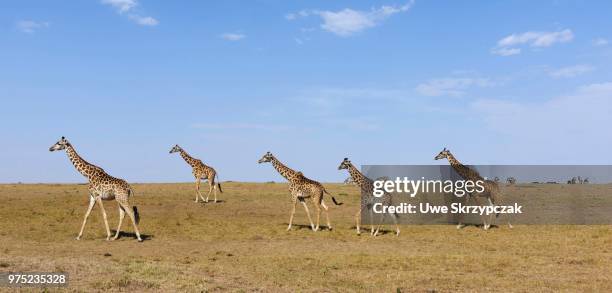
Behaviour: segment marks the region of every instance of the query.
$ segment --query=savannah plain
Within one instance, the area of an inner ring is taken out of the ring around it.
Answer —
[[[195,292],[220,291],[305,292],[353,291],[414,292],[477,291],[588,291],[612,292],[612,225],[541,225],[537,226],[517,225],[511,230],[504,224],[487,231],[473,225],[457,231],[454,225],[424,225],[402,226],[401,236],[396,237],[389,225],[381,236],[374,238],[366,231],[357,237],[354,227],[354,215],[358,209],[360,193],[356,186],[324,184],[344,205],[336,207],[326,195],[334,231],[311,232],[303,208],[298,204],[293,230],[286,231],[290,209],[290,202],[286,183],[222,183],[221,203],[194,204],[194,187],[192,183],[168,184],[131,184],[136,194],[133,203],[138,206],[141,216],[140,228],[146,241],[139,243],[133,238],[131,222],[126,217],[121,238],[107,242],[99,206],[92,211],[82,241],[75,240],[88,204],[86,185],[33,184],[0,185],[0,272],[69,272],[69,286],[60,290],[85,292],[100,291],[180,291]],[[118,218],[117,203],[105,202],[111,229],[116,228]]]

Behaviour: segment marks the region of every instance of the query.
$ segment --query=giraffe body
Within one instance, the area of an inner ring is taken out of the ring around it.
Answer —
[[[288,185],[291,196],[292,204],[292,209],[287,230],[291,230],[295,211],[298,201],[302,203],[313,231],[319,231],[320,217],[322,210],[324,210],[329,231],[333,229],[332,228],[329,217],[329,213],[327,205],[324,202],[324,194],[329,194],[335,205],[340,205],[332,195],[325,189],[321,183],[306,177],[300,172],[294,170],[284,165],[269,152],[267,152],[259,161],[259,163],[270,162],[273,166],[282,176],[288,180]],[[313,222],[305,199],[310,199],[315,207],[317,215],[316,226]]]
[[[215,185],[215,179],[219,179],[215,170],[215,169],[211,167],[206,165],[200,160],[192,157],[185,151],[177,145],[175,145],[170,152],[171,153],[179,152],[181,156],[192,168],[192,173],[195,177],[196,191],[196,195],[195,202],[197,203],[200,198],[204,202],[208,202],[210,194],[214,191],[214,202],[217,202],[217,187],[222,194],[221,184],[218,181]],[[205,200],[200,191],[200,184],[201,180],[208,180],[209,190]]]
[[[372,180],[364,175],[352,164],[348,158],[344,158],[338,168],[340,170],[344,169],[348,170],[351,180],[352,178],[353,183],[360,187],[363,197],[361,201],[360,208],[355,216],[356,228],[358,236],[361,232],[360,231],[361,214],[364,209],[370,211],[371,235],[377,236],[381,226],[380,224],[374,229],[373,214],[371,207],[375,202],[375,198],[373,195],[374,185]],[[391,205],[392,201],[392,196],[385,192],[381,198],[382,204],[385,205]],[[396,236],[399,236],[400,230],[397,221],[397,214],[392,214],[391,216],[395,223],[396,229]],[[381,222],[384,220],[381,216]]]
[[[90,201],[88,209],[86,213],[79,233],[76,239],[79,240],[82,236],[86,223],[91,212],[97,203],[100,206],[107,234],[107,240],[111,240],[111,235],[105,210],[103,205],[103,201],[117,200],[119,206],[119,223],[115,235],[112,239],[118,239],[123,219],[126,212],[132,221],[138,241],[142,241],[138,228],[139,218],[139,214],[136,206],[130,206],[130,198],[133,194],[131,187],[125,180],[113,177],[109,175],[101,168],[86,161],[80,157],[72,145],[63,137],[48,150],[52,151],[65,150],[70,160],[79,173],[86,177],[89,182],[88,188]]]

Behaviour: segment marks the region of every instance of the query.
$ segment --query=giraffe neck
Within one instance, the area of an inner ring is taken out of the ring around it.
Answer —
[[[479,174],[479,173],[472,169],[460,163],[450,152],[447,157],[449,163],[458,174],[462,177],[467,180],[471,180],[475,181],[479,180],[483,180],[483,179]]]
[[[281,163],[278,159],[274,158],[271,162],[273,166],[278,172],[279,174],[289,181],[290,181],[297,177],[298,172],[288,167]]]
[[[190,166],[195,167],[196,163],[197,160],[192,157],[183,150],[181,148],[180,153],[181,156]]]
[[[66,152],[70,160],[78,172],[89,179],[93,177],[100,168],[94,165],[89,163],[82,158],[78,154],[70,143],[66,148]]]
[[[349,166],[348,170],[350,175],[354,182],[362,188],[369,187],[370,184],[371,186],[371,180],[364,175],[351,163]]]

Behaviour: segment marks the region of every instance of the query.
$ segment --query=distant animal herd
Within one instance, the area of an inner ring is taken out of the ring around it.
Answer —
[[[50,147],[49,152],[65,150],[76,170],[88,179],[89,205],[84,217],[77,239],[81,239],[86,224],[89,216],[96,204],[100,206],[102,213],[108,240],[116,240],[119,236],[123,219],[127,213],[131,221],[138,241],[143,241],[138,227],[140,216],[138,208],[130,204],[130,198],[134,195],[131,186],[124,180],[110,176],[101,168],[84,160],[76,151],[74,147],[64,136]],[[298,201],[303,205],[313,231],[317,231],[321,228],[320,223],[320,215],[324,210],[328,230],[332,230],[329,214],[329,209],[324,200],[325,195],[330,196],[335,205],[342,205],[324,187],[321,183],[308,178],[301,172],[293,170],[279,161],[271,152],[266,152],[257,163],[269,163],[287,180],[292,202],[292,209],[287,230],[291,230],[296,207]],[[216,191],[223,192],[215,168],[205,165],[202,161],[191,156],[179,146],[175,145],[169,153],[179,153],[186,163],[190,165],[195,179],[195,201],[209,202],[210,195],[214,194],[214,202],[218,202]],[[337,169],[347,170],[350,176],[343,183],[357,185],[364,195],[372,194],[373,186],[373,180],[362,174],[351,162],[348,158],[344,158]],[[446,159],[458,174],[467,180],[482,179],[478,173],[459,162],[445,147],[434,159]],[[118,201],[119,221],[114,237],[112,237],[103,203],[112,200]],[[487,184],[486,192],[478,195],[488,200],[490,205],[499,204],[501,197],[498,185],[501,179],[497,177],[492,180],[486,180]],[[355,215],[356,230],[357,234],[361,234],[361,212],[373,203],[373,196],[365,197]],[[589,179],[578,176],[567,181],[568,184],[589,184]],[[200,181],[205,179],[208,183],[208,192],[205,199],[200,190]],[[316,212],[316,225],[312,219],[306,201],[311,200]],[[374,236],[378,235],[382,221],[377,225],[371,225],[370,234]],[[391,215],[395,224],[396,235],[400,234],[396,215]],[[513,177],[508,177],[505,182],[510,185],[516,184],[517,180]],[[391,203],[391,194],[385,194],[382,198],[383,202]],[[483,219],[485,231],[490,227],[490,223]],[[460,219],[457,228],[464,227]],[[479,202],[478,197],[474,198]]]

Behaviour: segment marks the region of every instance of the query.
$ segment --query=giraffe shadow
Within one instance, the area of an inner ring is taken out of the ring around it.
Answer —
[[[136,239],[136,235],[134,232],[130,232],[120,231],[118,240],[119,239],[126,237],[128,238],[132,238]],[[145,241],[152,240],[153,236],[154,235],[148,234],[142,234],[141,232],[141,237],[143,241]],[[114,235],[116,232],[116,230],[112,230],[111,228],[111,235],[115,236]]]
[[[361,230],[361,235],[367,235],[371,234],[370,226],[368,225],[364,226],[360,226]],[[378,233],[378,235],[383,235],[390,234],[390,233],[394,234],[397,233],[393,230],[385,229],[381,228]],[[352,230],[356,230],[356,226],[353,226],[349,229]]]
[[[297,231],[298,230],[302,230],[303,229],[312,230],[311,226],[308,224],[292,224],[292,231],[295,227]],[[329,232],[329,230],[328,226],[322,225],[319,226],[319,231],[328,230]],[[286,227],[288,224],[289,223],[284,223],[286,224],[282,224]]]
[[[204,206],[206,205],[213,204],[217,204],[226,203],[226,200],[217,200],[217,202],[214,202],[214,200],[209,200],[209,202],[199,201],[198,202],[199,204]]]
[[[467,227],[472,227],[482,229],[484,228],[484,224],[472,224],[464,223],[464,227],[461,229],[465,229]],[[489,228],[490,229],[496,229],[500,228],[500,226],[496,224],[492,224]],[[456,223],[455,224],[456,226]]]

